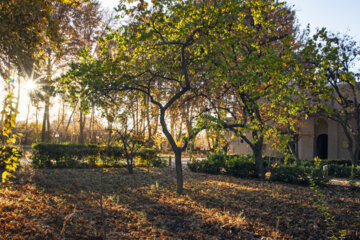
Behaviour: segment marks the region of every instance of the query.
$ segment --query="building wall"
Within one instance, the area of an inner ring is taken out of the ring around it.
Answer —
[[[342,128],[338,123],[329,119],[313,116],[315,117],[310,117],[299,125],[299,138],[298,145],[299,159],[306,160],[312,160],[318,153],[317,138],[323,134],[327,134],[328,138],[327,153],[328,159],[351,159],[347,149],[347,140]],[[229,151],[234,154],[253,154],[251,149],[246,142],[242,141],[240,137],[233,138],[232,133],[228,132],[227,135],[227,139],[231,141]],[[264,146],[264,154],[268,156],[275,156],[279,157],[281,154],[275,152],[268,146]]]
[[[300,127],[299,136],[298,148],[299,154],[299,159],[308,160],[309,160],[313,159],[314,151],[314,119],[312,118],[308,118],[308,119],[304,121]]]

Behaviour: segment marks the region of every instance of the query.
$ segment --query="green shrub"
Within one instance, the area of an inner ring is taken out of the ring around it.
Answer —
[[[168,161],[164,159],[159,158],[155,158],[154,160],[150,162],[150,166],[153,167],[161,168],[169,166],[168,165]]]
[[[137,155],[140,159],[140,161],[152,161],[157,158],[157,153],[156,149],[150,148],[142,148],[138,151]]]
[[[310,167],[308,168],[309,174],[309,176],[314,183],[320,186],[325,184],[329,180],[327,176],[325,176],[325,172],[324,171],[323,166],[318,166],[320,167]]]
[[[220,174],[221,170],[224,168],[225,168],[227,157],[227,156],[222,153],[210,153],[207,158],[207,159],[204,163],[205,171],[206,173],[215,174]]]
[[[33,149],[32,160],[35,167],[42,168],[73,168],[94,167],[99,160],[101,155],[106,163],[112,165],[116,165],[118,161],[122,159],[122,148],[112,146],[108,148],[105,146],[94,145],[78,144],[56,144],[38,143],[33,145]]]
[[[282,165],[282,164],[271,168],[270,171],[271,172],[270,181],[277,181],[289,183],[294,184],[308,185],[310,183],[309,181],[308,172],[307,172],[305,167],[304,166],[294,165],[295,164],[289,165]]]
[[[325,183],[327,180],[324,175],[324,172],[322,166],[316,167],[312,166],[312,167],[301,165],[292,164],[290,165],[286,165],[280,164],[270,169],[271,174],[270,179],[272,181],[277,181],[289,183],[291,184],[308,185],[310,184],[310,179],[312,179],[315,183],[320,185]]]
[[[352,174],[352,170],[353,172],[353,178],[358,179],[360,179],[360,166],[355,167],[349,166],[344,166],[333,164],[329,164],[328,167],[329,176],[341,178],[350,178]]]
[[[226,174],[237,177],[250,178],[256,177],[256,173],[255,162],[253,157],[249,155],[245,155],[241,156],[238,156],[230,157],[226,163],[225,170],[226,170]]]
[[[322,162],[323,166],[324,164],[331,165],[329,164],[336,165],[351,166],[352,164],[351,160],[341,159],[326,159],[322,160]]]
[[[168,166],[168,162],[165,160],[157,157],[157,150],[152,148],[141,148],[137,154],[138,155],[140,164],[137,166],[152,167],[164,167]]]
[[[190,170],[194,172],[199,172],[213,174],[220,174],[222,169],[225,168],[226,158],[227,158],[224,154],[220,153],[210,153],[207,158],[208,159],[200,160],[194,160],[192,161],[187,164]]]
[[[195,172],[202,172],[203,166],[202,167],[202,162],[201,160],[197,160],[193,159],[192,161],[188,162],[187,161],[187,165],[190,171]]]
[[[329,164],[328,167],[328,172],[329,176],[342,178],[346,178],[350,177],[351,173],[351,167],[343,166],[335,164]]]

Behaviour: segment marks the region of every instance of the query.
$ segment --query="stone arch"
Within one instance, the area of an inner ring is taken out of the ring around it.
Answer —
[[[315,122],[314,137],[314,157],[318,156],[319,158],[323,159],[327,159],[328,157],[328,123],[325,119],[321,118],[317,118]]]
[[[323,159],[327,159],[328,157],[328,135],[326,134],[322,134],[318,136],[316,140],[316,154],[319,158]]]

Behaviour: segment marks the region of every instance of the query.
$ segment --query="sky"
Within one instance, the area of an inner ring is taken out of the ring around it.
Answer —
[[[316,28],[326,27],[330,31],[334,33],[347,33],[360,43],[360,0],[284,0],[296,11],[296,15],[302,28],[305,28],[309,23],[314,32]],[[112,8],[117,6],[118,0],[99,0],[105,8]]]
[[[300,24],[304,29],[309,23],[312,30],[319,28],[326,27],[330,31],[334,33],[348,34],[354,38],[358,42],[360,42],[360,0],[286,0],[289,6],[293,6]]]

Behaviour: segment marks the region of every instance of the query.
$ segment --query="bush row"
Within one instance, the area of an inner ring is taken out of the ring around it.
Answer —
[[[76,144],[54,144],[38,143],[33,145],[33,149],[32,160],[35,167],[42,168],[80,168],[95,167],[104,163],[106,166],[113,167],[123,167],[126,165],[124,161],[124,153],[122,148],[117,146],[109,146],[109,147],[98,145]],[[141,160],[140,165],[146,165],[149,167],[161,167],[166,165],[166,161],[157,158],[157,153],[155,149],[147,148],[142,148],[135,156]]]
[[[289,164],[277,163],[269,165],[269,161],[264,161],[264,167],[269,174],[268,179],[271,181],[279,181],[293,184],[310,185],[310,179],[312,179],[319,184],[321,184],[327,181],[325,174],[324,165],[328,165],[328,176],[335,177],[340,177],[349,178],[352,174],[352,177],[360,179],[360,167],[354,168],[343,163],[341,164],[327,164],[327,162],[322,162],[321,166],[316,166],[311,162],[307,161],[303,161],[297,164],[296,162]],[[253,157],[249,155],[237,156],[227,156],[218,153],[216,154],[210,154],[206,160],[196,160],[188,163],[188,166],[191,171],[213,174],[226,174],[231,176],[249,178],[255,177],[255,162]]]
[[[255,162],[252,156],[248,155],[236,156],[226,156],[220,153],[216,153],[214,154],[209,154],[208,158],[204,160],[195,160],[187,164],[189,169],[194,172],[199,172],[212,174],[216,174],[225,173],[232,176],[241,177],[255,177]]]
[[[122,148],[112,146],[108,148],[104,146],[95,145],[79,144],[56,144],[38,143],[33,145],[32,160],[35,167],[41,168],[70,168],[93,167],[100,161],[100,156],[105,157],[104,161],[111,165],[116,165],[122,157]]]
[[[139,163],[136,165],[143,167],[164,167],[168,166],[168,162],[166,160],[162,159],[157,156],[157,152],[155,149],[149,148],[141,148],[137,154],[136,154],[139,160]]]

